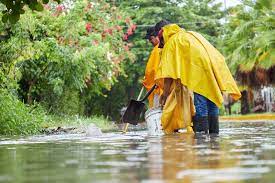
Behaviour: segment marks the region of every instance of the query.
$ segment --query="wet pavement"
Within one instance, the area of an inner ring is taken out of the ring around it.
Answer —
[[[108,133],[98,137],[88,137],[79,134],[75,135],[62,135],[42,136],[20,137],[0,137],[0,183],[30,183],[35,182],[88,183],[92,182],[101,183],[105,182],[120,183],[122,182],[133,183],[139,182],[146,183],[179,182],[257,182],[271,183],[275,181],[275,123],[269,122],[263,122],[245,123],[238,122],[234,123],[221,123],[221,133],[219,137],[207,137],[205,136],[195,137],[189,134],[180,134],[168,135],[160,137],[148,137],[145,131],[141,131],[131,132],[125,135],[118,133]]]

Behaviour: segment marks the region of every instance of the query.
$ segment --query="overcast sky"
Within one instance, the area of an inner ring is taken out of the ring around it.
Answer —
[[[226,5],[227,7],[236,6],[234,5],[240,4],[240,0],[215,0],[218,2],[222,2],[224,5],[224,1],[226,1]]]

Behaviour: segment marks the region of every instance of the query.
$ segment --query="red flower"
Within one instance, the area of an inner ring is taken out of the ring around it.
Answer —
[[[129,51],[129,46],[127,45],[125,45],[124,48],[125,51]]]
[[[56,11],[61,12],[65,9],[64,5],[57,5],[56,7]]]
[[[45,4],[43,5],[46,10],[50,10],[52,8],[47,4]]]
[[[123,35],[123,39],[124,41],[128,40],[128,35],[126,34]]]
[[[91,32],[92,27],[91,23],[86,23],[86,30],[87,32]]]
[[[108,34],[112,35],[113,33],[113,29],[111,28],[107,29],[106,28],[103,32],[103,33],[106,37],[106,34]]]
[[[119,19],[121,19],[123,18],[119,15],[118,14],[117,19],[121,20]]]
[[[114,29],[110,28],[108,29],[107,30],[110,35],[112,35],[113,34],[113,30]]]
[[[132,28],[130,26],[127,31],[128,36],[132,35],[133,33]]]
[[[121,31],[122,29],[122,27],[118,25],[115,26],[115,27],[117,31]]]
[[[131,27],[133,31],[135,31],[137,27],[136,23],[135,25],[134,23]]]

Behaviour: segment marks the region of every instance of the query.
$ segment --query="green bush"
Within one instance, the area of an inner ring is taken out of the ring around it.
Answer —
[[[84,110],[84,104],[81,103],[81,99],[79,95],[80,95],[78,91],[76,90],[67,89],[65,88],[61,96],[57,96],[56,94],[48,92],[48,93],[46,96],[45,93],[42,101],[40,101],[41,106],[45,109],[51,114],[58,115],[82,115]]]
[[[237,102],[233,104],[231,108],[232,114],[240,114],[241,112],[241,103],[239,102]]]
[[[0,89],[0,133],[1,135],[5,135],[34,134],[39,132],[41,123],[44,119],[45,116],[43,112],[39,107],[29,107],[10,94],[6,91],[2,89],[1,91]]]

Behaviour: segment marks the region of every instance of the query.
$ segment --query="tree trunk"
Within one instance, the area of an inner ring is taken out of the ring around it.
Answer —
[[[35,82],[31,81],[27,82],[29,83],[29,87],[27,95],[27,104],[32,104],[33,101],[32,96],[32,89],[34,85]]]
[[[240,93],[242,94],[241,101],[241,114],[248,114],[249,112],[249,107],[248,98],[248,94],[246,90],[245,90]]]
[[[230,116],[231,114],[231,103],[229,103],[228,106],[228,112]]]

